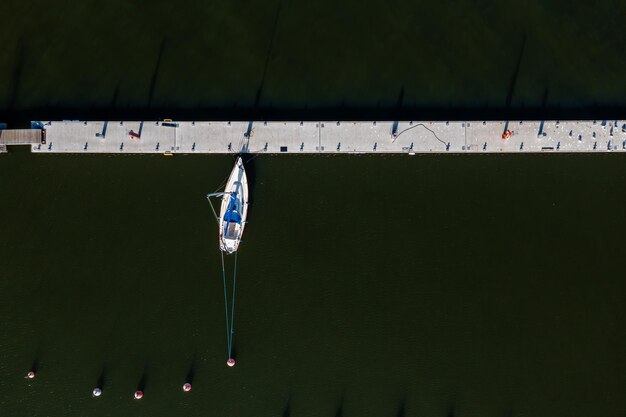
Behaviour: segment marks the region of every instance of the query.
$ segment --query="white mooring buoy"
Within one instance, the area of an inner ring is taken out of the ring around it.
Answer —
[[[36,372],[31,370],[31,371],[28,372],[26,376],[27,379],[34,379],[36,376]]]
[[[101,388],[97,387],[93,389],[92,394],[93,397],[99,397],[102,393],[102,392]]]
[[[233,358],[229,358],[226,363],[228,367],[234,367],[236,363],[235,359]]]
[[[138,400],[142,398],[143,396],[143,392],[141,390],[137,390],[134,394],[134,399]]]
[[[183,389],[185,392],[189,392],[191,389],[191,385],[190,383],[186,383],[183,385]]]

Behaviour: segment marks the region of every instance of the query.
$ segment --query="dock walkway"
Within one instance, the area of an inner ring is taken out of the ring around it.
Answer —
[[[110,153],[223,154],[240,152],[282,154],[408,153],[529,153],[562,152],[626,152],[626,120],[576,121],[472,121],[428,122],[409,121],[395,122],[350,122],[342,121],[298,122],[183,122],[163,121],[142,122],[112,121],[62,121],[42,122],[44,142],[32,146],[33,153]]]
[[[5,154],[7,145],[37,145],[41,144],[43,131],[40,129],[5,129],[3,123],[3,128],[0,128],[0,152]]]

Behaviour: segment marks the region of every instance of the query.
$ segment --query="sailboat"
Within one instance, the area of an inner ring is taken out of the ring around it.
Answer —
[[[220,250],[227,254],[231,254],[237,251],[245,228],[248,206],[248,183],[246,173],[243,164],[242,158],[238,157],[229,177],[223,192],[209,194],[206,198],[221,196],[222,200],[220,214],[218,219],[219,229],[219,240]]]
[[[237,268],[237,251],[242,237],[246,222],[248,207],[248,182],[242,158],[238,157],[230,174],[223,192],[212,193],[207,195],[210,205],[219,227],[219,245],[221,252],[222,280],[223,278],[228,355],[227,365],[232,368],[235,364],[235,359],[232,354],[233,350],[235,292]],[[235,253],[233,265],[232,296],[229,314],[229,305],[227,296],[226,272],[225,268],[224,255]],[[218,217],[211,201],[210,197],[222,197],[221,208],[219,217]]]

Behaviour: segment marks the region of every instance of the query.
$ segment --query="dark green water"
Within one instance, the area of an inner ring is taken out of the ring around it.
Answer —
[[[394,120],[398,115],[411,119],[494,119],[507,116],[542,118],[623,118],[626,111],[626,31],[624,25],[626,2],[618,0],[596,2],[485,0],[436,1],[380,0],[165,1],[135,2],[124,0],[55,1],[54,6],[43,0],[5,0],[0,3],[2,49],[0,53],[0,120],[64,119],[77,118],[101,120],[109,117],[150,120],[161,116],[187,119],[269,117],[276,119],[321,117]]]
[[[37,156],[14,149],[1,158],[0,251],[0,414],[10,416],[174,416],[547,416],[623,416],[626,409],[624,260],[626,160],[620,155],[364,157],[258,157],[250,163],[253,202],[239,258],[235,343],[238,365],[227,369],[223,303],[216,230],[205,195],[221,183],[233,164],[230,157],[92,156]],[[93,400],[90,391],[102,377],[105,395]],[[193,390],[185,395],[180,387],[192,370]],[[23,378],[34,362],[40,374],[33,382]],[[134,402],[132,392],[143,383],[145,399]]]

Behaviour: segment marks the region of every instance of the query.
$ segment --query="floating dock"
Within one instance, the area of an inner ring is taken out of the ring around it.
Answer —
[[[0,124],[0,153],[6,153],[8,145],[37,145],[41,143],[43,131],[42,129],[6,129],[6,124]]]
[[[61,121],[33,122],[33,127],[40,130],[41,142],[32,145],[32,152],[39,153],[178,154],[223,154],[245,152],[249,153],[288,154],[351,154],[402,153],[409,154],[432,153],[489,153],[626,152],[626,120],[532,121],[375,121],[251,122],[203,122],[166,120],[162,121]]]

